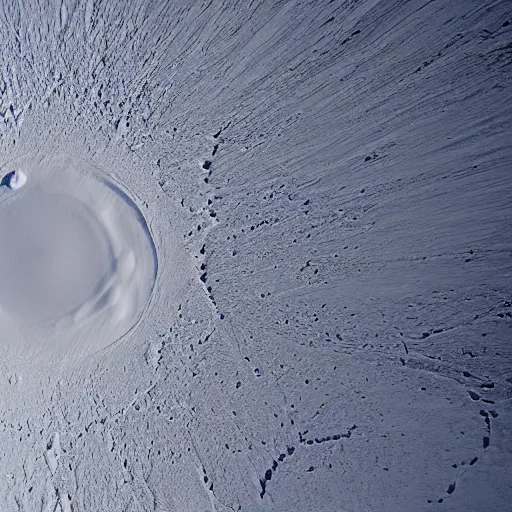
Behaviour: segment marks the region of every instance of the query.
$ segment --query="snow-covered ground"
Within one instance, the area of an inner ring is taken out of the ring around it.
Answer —
[[[453,0],[211,1],[108,1],[10,2],[0,3],[0,146],[2,178],[17,169],[28,177],[23,188],[0,187],[0,506],[1,512],[226,512],[507,511],[512,503],[512,328],[512,5],[510,1]]]

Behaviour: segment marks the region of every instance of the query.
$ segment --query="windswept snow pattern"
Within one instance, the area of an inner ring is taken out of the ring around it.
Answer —
[[[472,0],[191,1],[43,1],[1,3],[0,138],[2,177],[21,169],[28,179],[20,191],[0,186],[0,258],[7,258],[0,283],[1,406],[0,411],[0,508],[8,512],[229,512],[506,511],[512,501],[512,411],[512,257],[512,4],[506,1]],[[28,233],[40,253],[21,261],[27,242],[21,233]],[[37,222],[15,203],[23,200],[39,218]],[[53,223],[60,228],[48,238],[38,236]],[[61,174],[48,182],[44,169]],[[58,290],[50,301],[45,290]]]

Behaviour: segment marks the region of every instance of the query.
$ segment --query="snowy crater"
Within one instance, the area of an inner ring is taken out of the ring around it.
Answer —
[[[150,299],[157,272],[156,249],[144,217],[129,193],[117,182],[92,170],[81,159],[63,158],[38,166],[25,165],[20,171],[28,178],[23,188],[2,187],[0,198],[0,266],[2,273],[0,292],[0,329],[11,330],[10,342],[40,350],[71,348],[79,352],[100,350],[123,336],[138,322]]]

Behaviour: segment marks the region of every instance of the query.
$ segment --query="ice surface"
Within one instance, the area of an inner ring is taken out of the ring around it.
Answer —
[[[511,232],[512,179],[511,2],[478,0],[423,0],[201,2],[194,0],[113,2],[50,0],[37,6],[25,1],[0,4],[2,55],[0,82],[0,144],[3,177],[16,168],[29,177],[19,192],[0,187],[0,412],[1,511],[268,512],[507,511],[512,500],[511,389],[512,253]]]

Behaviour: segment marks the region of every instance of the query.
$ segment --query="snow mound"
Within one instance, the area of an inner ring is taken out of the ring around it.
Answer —
[[[27,176],[21,171],[13,171],[9,176],[9,187],[13,190],[17,190],[21,188],[26,184],[27,180]]]

